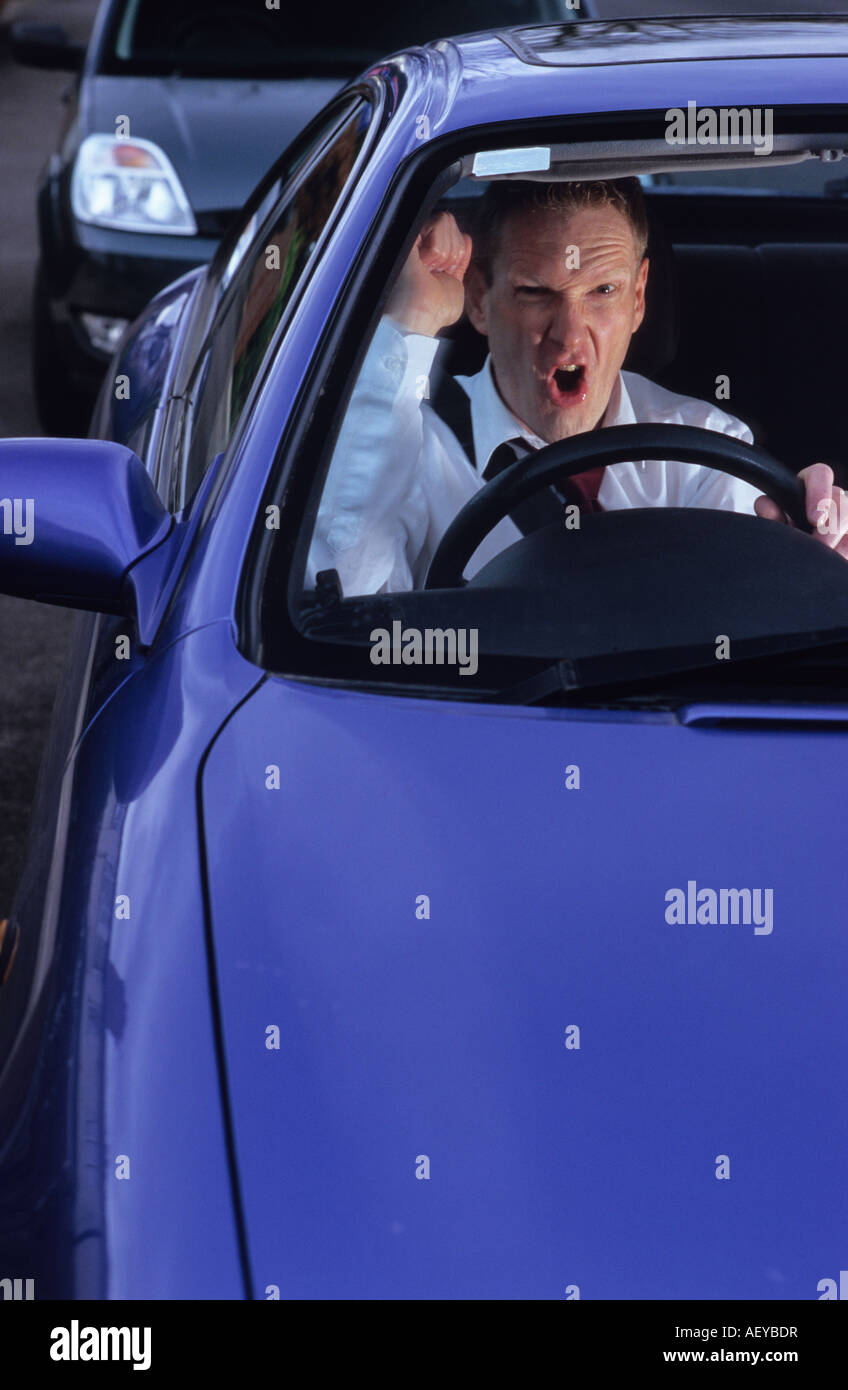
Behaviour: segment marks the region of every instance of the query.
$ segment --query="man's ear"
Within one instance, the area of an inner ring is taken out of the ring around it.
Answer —
[[[488,336],[488,299],[489,287],[482,271],[476,263],[471,261],[464,277],[465,301],[465,310],[470,321],[476,330],[484,336]]]
[[[644,257],[637,272],[633,326],[631,331],[635,332],[640,326],[644,318],[645,310],[645,291],[649,265],[648,257]]]

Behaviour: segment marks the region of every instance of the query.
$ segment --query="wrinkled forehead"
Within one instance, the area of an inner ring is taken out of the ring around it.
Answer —
[[[625,267],[635,273],[640,259],[633,227],[626,215],[611,204],[574,210],[538,208],[507,213],[503,223],[494,259],[496,268],[507,273],[519,265],[525,270],[535,265],[541,269],[577,263],[581,266],[604,264]]]

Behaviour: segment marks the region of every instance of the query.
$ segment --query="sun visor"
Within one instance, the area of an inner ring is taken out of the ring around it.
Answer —
[[[664,139],[611,142],[575,142],[544,146],[515,147],[482,151],[466,156],[462,162],[462,175],[477,180],[536,180],[544,182],[621,178],[634,175],[729,169],[793,164],[813,159],[836,163],[846,155],[844,133],[837,135],[773,135],[769,153],[755,153],[738,143],[717,149],[691,144],[670,144]]]

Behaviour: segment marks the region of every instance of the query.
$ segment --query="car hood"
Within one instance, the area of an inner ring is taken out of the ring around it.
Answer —
[[[367,1298],[817,1298],[817,1281],[838,1269],[847,1204],[843,1165],[848,1075],[844,990],[848,951],[843,813],[848,737],[823,714],[804,728],[775,722],[775,709],[724,715],[707,706],[688,716],[509,708],[381,697],[268,679],[222,730],[202,774],[202,805],[226,1073],[255,1296]]]
[[[192,78],[130,78],[96,77],[85,82],[79,138],[95,132],[115,133],[116,113],[129,115],[131,134],[160,144],[174,164],[195,212],[234,210],[242,205],[259,180],[308,121],[328,102],[343,83],[336,78],[307,78],[270,81]]]

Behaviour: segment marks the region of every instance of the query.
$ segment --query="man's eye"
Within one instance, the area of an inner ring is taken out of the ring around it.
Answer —
[[[607,283],[596,287],[596,293],[606,296],[615,292],[617,286],[613,284]]]
[[[517,286],[517,293],[527,296],[536,297],[545,295],[549,293],[547,287],[537,286]]]

